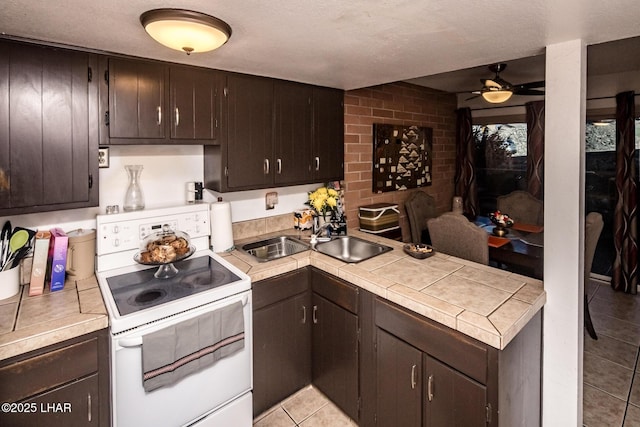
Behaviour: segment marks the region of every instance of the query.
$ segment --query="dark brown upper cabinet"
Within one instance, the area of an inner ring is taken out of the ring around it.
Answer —
[[[226,92],[227,114],[226,157],[223,161],[223,170],[219,169],[213,172],[225,173],[223,187],[232,190],[240,190],[266,187],[272,185],[273,177],[272,147],[273,135],[273,80],[249,75],[229,74],[227,77]],[[207,173],[205,164],[205,178]]]
[[[102,89],[109,102],[103,102],[105,133],[101,143],[118,144],[216,144],[218,138],[221,83],[219,71],[135,59],[109,58],[105,74],[105,83],[108,89]]]
[[[205,141],[214,141],[218,140],[220,98],[222,90],[220,73],[215,71],[191,67],[170,66],[170,93],[171,139]]]
[[[343,90],[319,87],[313,87],[313,94],[313,178],[313,182],[326,182],[343,179],[344,175],[344,94]]]
[[[109,103],[108,117],[109,137],[112,144],[119,140],[135,139],[135,143],[141,143],[141,140],[161,140],[165,138],[166,134],[167,109],[165,103],[165,84],[167,67],[157,63],[138,60],[131,60],[110,58],[108,71]]]
[[[226,106],[223,110],[221,141],[220,147],[205,147],[204,171],[206,188],[223,192],[294,185],[343,179],[344,137],[343,91],[292,82],[247,75],[228,73],[226,85]]]
[[[299,184],[311,181],[312,127],[312,104],[313,90],[311,86],[287,81],[276,81],[274,85],[275,100],[274,141],[273,159],[275,163],[274,176],[274,182],[276,186]]]
[[[98,206],[98,107],[97,56],[93,54],[0,39],[0,216],[27,213],[86,207]]]

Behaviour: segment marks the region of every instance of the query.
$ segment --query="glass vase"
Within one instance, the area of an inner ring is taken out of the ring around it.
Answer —
[[[139,179],[143,169],[143,165],[125,165],[129,180],[129,184],[126,193],[123,207],[124,211],[135,211],[144,209],[145,206],[143,193],[139,183]]]

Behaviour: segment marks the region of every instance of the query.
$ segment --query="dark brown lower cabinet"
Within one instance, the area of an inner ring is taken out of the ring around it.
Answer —
[[[361,427],[367,426],[482,427],[489,426],[540,425],[540,408],[541,316],[539,312],[504,350],[499,350],[381,298],[375,298],[375,372],[360,372],[360,376],[375,375],[376,401],[374,422],[360,423]]]
[[[9,405],[0,415],[0,425],[29,427],[34,426],[110,426],[109,348],[108,333],[105,329],[48,347],[8,359],[0,363],[0,401]]]
[[[541,313],[537,314],[504,350],[499,350],[375,295],[314,267],[307,267],[253,284],[254,320],[254,417],[311,383],[361,427],[410,427],[539,426],[541,395]]]
[[[253,283],[253,302],[254,368],[253,411],[255,417],[311,382],[311,305],[307,270],[303,269]]]
[[[422,352],[394,336],[381,329],[377,329],[377,355],[376,359],[377,365],[377,397],[376,401],[377,413],[377,425],[381,427],[394,427],[398,426],[411,427],[420,427],[422,423]]]
[[[489,410],[485,386],[467,377],[458,371],[425,354],[423,354],[425,372],[423,376],[425,396],[424,415],[424,426],[481,427],[487,426]]]
[[[358,342],[358,288],[320,270],[312,268],[311,279],[313,295],[312,300],[313,307],[312,350],[312,383],[347,415],[354,420],[358,421],[359,379]]]

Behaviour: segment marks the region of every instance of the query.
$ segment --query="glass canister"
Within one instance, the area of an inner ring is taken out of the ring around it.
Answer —
[[[144,200],[144,196],[139,181],[143,169],[143,165],[125,165],[129,180],[129,184],[126,193],[123,207],[124,211],[135,211],[144,209],[145,205]]]

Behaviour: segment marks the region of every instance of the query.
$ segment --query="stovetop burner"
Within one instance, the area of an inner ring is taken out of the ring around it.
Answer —
[[[175,263],[178,272],[174,277],[167,279],[159,279],[153,276],[157,269],[155,267],[130,273],[109,277],[106,280],[119,313],[125,315],[153,307],[195,294],[226,285],[241,279],[208,255],[185,260]]]

